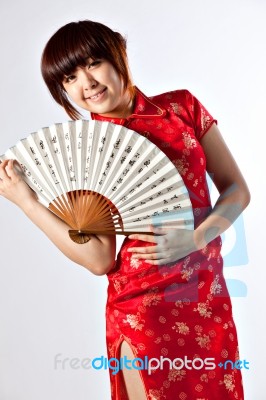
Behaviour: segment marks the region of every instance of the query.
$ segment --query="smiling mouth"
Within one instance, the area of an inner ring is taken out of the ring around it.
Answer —
[[[96,100],[100,98],[102,94],[106,91],[107,88],[105,88],[96,94],[92,96],[88,97],[87,98],[87,99],[92,100]]]

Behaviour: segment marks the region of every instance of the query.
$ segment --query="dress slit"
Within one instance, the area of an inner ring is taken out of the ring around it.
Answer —
[[[114,393],[115,395],[114,400],[129,400],[128,393],[127,395],[127,390],[124,378],[123,371],[120,369],[118,373],[114,376]],[[119,360],[122,357],[121,352],[121,347],[124,341],[128,345],[132,353],[134,358],[138,358],[138,357],[135,353],[134,349],[129,342],[124,336],[122,333],[118,342],[115,351],[115,358]],[[148,396],[144,380],[142,375],[141,370],[136,370],[139,374],[140,379],[142,385],[145,392],[146,399],[148,399]]]

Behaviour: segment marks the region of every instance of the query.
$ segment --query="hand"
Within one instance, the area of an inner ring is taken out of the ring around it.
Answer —
[[[132,247],[127,250],[133,253],[132,258],[142,259],[149,264],[158,265],[162,265],[175,262],[180,259],[195,251],[202,249],[207,244],[197,239],[197,230],[179,229],[169,229],[167,230],[159,228],[151,228],[155,235],[154,236],[142,234],[137,234],[129,235],[129,239],[133,239],[153,243],[153,246],[141,247]]]
[[[37,201],[37,197],[34,191],[32,191],[22,178],[22,173],[20,174],[15,170],[15,164],[20,167],[16,161],[12,160],[4,160],[0,165],[0,195],[1,195],[18,206],[23,209],[27,204],[33,201]]]

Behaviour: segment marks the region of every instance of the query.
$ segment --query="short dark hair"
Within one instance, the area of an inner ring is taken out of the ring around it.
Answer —
[[[50,39],[46,45],[43,52],[41,62],[41,69],[44,80],[51,94],[57,103],[61,105],[72,119],[78,119],[82,116],[69,101],[65,90],[63,86],[63,80],[65,76],[69,75],[79,66],[86,66],[86,58],[99,59],[104,59],[110,62],[123,81],[124,86],[124,90],[129,89],[132,97],[134,91],[129,72],[126,48],[126,40],[121,34],[100,23],[87,20],[82,21],[72,22],[67,24],[59,29]]]

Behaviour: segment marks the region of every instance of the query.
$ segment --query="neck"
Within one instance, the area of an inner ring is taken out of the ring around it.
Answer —
[[[132,113],[134,108],[135,98],[135,90],[133,93],[128,89],[127,89],[123,96],[123,100],[122,100],[119,108],[113,112],[102,114],[98,114],[101,116],[111,118],[118,118],[125,119],[129,117]]]
[[[122,115],[118,117],[125,118],[129,117],[132,113],[134,108],[134,105],[135,95],[134,98],[130,98],[132,97],[130,96],[124,110],[122,111]]]

